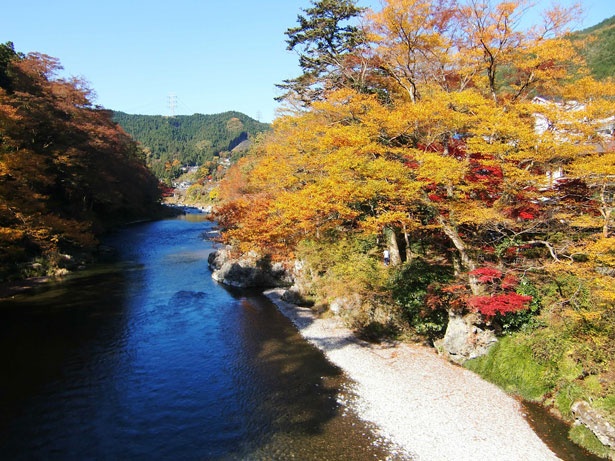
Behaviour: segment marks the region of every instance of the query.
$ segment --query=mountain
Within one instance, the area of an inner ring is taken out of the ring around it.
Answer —
[[[256,134],[269,130],[269,124],[259,122],[240,112],[229,111],[223,113],[210,115],[198,114],[187,116],[134,115],[121,112],[113,112],[113,119],[117,123],[138,142],[145,151],[148,165],[158,178],[169,181],[178,177],[186,167],[202,165],[232,151],[239,146],[245,146]]]
[[[601,22],[596,25],[572,34],[572,40],[588,40],[587,45],[583,49],[583,53],[594,77],[598,79],[603,79],[615,75],[615,16]]]

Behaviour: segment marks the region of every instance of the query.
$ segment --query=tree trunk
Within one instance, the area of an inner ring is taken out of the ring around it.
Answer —
[[[612,209],[608,209],[604,214],[605,214],[604,224],[602,230],[602,235],[604,239],[608,238],[609,234],[609,222]]]
[[[456,228],[447,222],[440,216],[438,219],[443,231],[452,242],[459,254],[463,267],[468,271],[476,270],[476,264],[472,258],[467,253],[465,245],[458,233]],[[481,288],[474,276],[469,276],[469,283],[473,294],[478,296],[481,292]]]
[[[607,194],[606,185],[601,188],[600,197],[601,202],[600,213],[604,219],[602,229],[602,234],[603,238],[608,238],[609,232],[609,227],[611,216],[613,209],[610,203],[612,200],[612,195],[610,198]]]
[[[455,277],[459,277],[463,271],[459,255],[457,254],[452,254],[452,263]]]
[[[394,230],[390,228],[385,228],[385,236],[387,240],[387,244],[390,254],[390,261],[391,265],[396,266],[401,264],[401,257],[399,247],[397,240],[396,234]]]
[[[406,262],[410,262],[414,259],[415,255],[412,251],[409,236],[407,229],[407,227],[404,222],[402,229],[405,243],[405,246]]]

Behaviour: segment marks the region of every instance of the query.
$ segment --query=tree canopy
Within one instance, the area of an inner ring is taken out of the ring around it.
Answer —
[[[96,235],[111,224],[150,215],[159,207],[160,194],[157,180],[145,166],[143,153],[136,144],[111,118],[111,112],[95,106],[90,101],[91,90],[84,81],[74,78],[57,78],[61,66],[57,59],[39,53],[21,54],[15,52],[11,42],[0,46],[0,262],[0,279],[21,271],[26,276],[30,267],[25,264],[37,256],[54,264],[62,259],[61,254],[90,249],[96,244]]]
[[[577,367],[608,384],[609,364],[615,360],[615,283],[615,237],[613,228],[615,88],[612,78],[596,79],[582,54],[589,42],[571,36],[567,28],[578,9],[551,8],[533,27],[521,28],[523,15],[531,5],[523,2],[384,0],[381,9],[363,14],[360,46],[342,49],[350,62],[361,63],[362,86],[338,83],[347,70],[348,59],[327,60],[328,72],[320,74],[315,93],[308,86],[289,87],[288,104],[295,108],[297,99],[308,97],[307,103],[277,120],[248,156],[238,163],[221,183],[216,217],[221,225],[222,239],[242,252],[255,251],[282,259],[299,258],[312,278],[305,291],[324,304],[333,298],[352,299],[352,292],[360,291],[364,301],[352,307],[352,321],[362,328],[390,323],[434,338],[443,335],[449,315],[477,315],[485,327],[501,332],[519,329],[540,313],[541,338],[550,337],[568,345],[566,355],[537,342],[530,345],[550,361],[553,376],[562,376],[559,364],[573,356]],[[306,17],[289,33],[316,46],[321,37]],[[544,384],[553,391],[564,383],[584,387],[583,376]],[[309,17],[314,20],[338,2],[319,2]],[[391,267],[380,264],[383,248],[391,253]],[[603,385],[597,395],[606,399],[609,384]]]
[[[369,38],[369,48],[351,50],[369,55],[367,74],[379,75],[380,91],[365,92],[353,87],[321,86],[307,112],[280,118],[251,159],[243,163],[248,192],[259,199],[259,208],[245,201],[245,219],[254,214],[258,227],[245,225],[234,213],[232,223],[225,219],[223,206],[220,212],[221,222],[228,223],[227,236],[245,246],[256,245],[264,234],[277,241],[263,240],[269,248],[292,246],[304,238],[335,238],[344,233],[380,233],[389,228],[410,242],[412,231],[441,233],[455,249],[466,272],[476,269],[479,249],[498,245],[513,238],[544,242],[557,259],[572,256],[558,250],[545,233],[567,221],[561,213],[570,187],[578,181],[586,185],[584,227],[574,227],[575,233],[601,228],[601,238],[609,238],[613,229],[608,201],[613,178],[610,172],[596,173],[592,161],[609,163],[611,137],[603,131],[613,113],[613,82],[593,80],[583,59],[564,32],[576,9],[546,11],[543,23],[524,31],[517,26],[527,5],[519,3],[437,2],[410,0],[384,1],[382,11],[367,14],[362,35]],[[289,35],[316,45],[327,34],[312,31],[319,16],[339,17],[338,2],[320,2],[309,11],[312,22],[300,16],[300,26],[289,30]],[[566,176],[553,183],[555,172]],[[342,62],[327,63],[342,69]],[[481,289],[473,284],[475,295]]]
[[[288,100],[292,98],[295,103],[309,106],[312,102],[320,99],[329,91],[335,88],[349,87],[359,89],[363,87],[365,64],[362,60],[359,52],[365,43],[364,31],[354,22],[365,9],[356,6],[356,0],[312,0],[312,7],[304,10],[305,15],[299,15],[297,19],[298,26],[287,30],[287,50],[299,52],[299,64],[303,72],[300,76],[277,85],[284,92],[277,100]]]

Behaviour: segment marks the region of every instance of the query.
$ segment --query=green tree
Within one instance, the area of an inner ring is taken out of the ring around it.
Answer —
[[[0,87],[7,91],[11,91],[12,87],[11,80],[9,74],[9,63],[14,60],[23,56],[16,52],[15,51],[13,43],[9,41],[4,44],[0,44]]]
[[[232,151],[244,141],[249,141],[258,134],[269,129],[269,124],[259,122],[239,112],[231,111],[222,113],[206,115],[202,114],[184,115],[171,117],[131,114],[113,112],[113,119],[148,151],[147,164],[157,177],[169,183],[182,174],[182,167],[202,165],[211,161],[222,152]]]
[[[298,19],[299,26],[286,30],[288,51],[299,51],[299,64],[303,72],[300,76],[284,81],[276,86],[283,90],[284,94],[276,99],[280,101],[295,101],[302,105],[309,106],[313,101],[322,99],[328,91],[344,87],[359,88],[363,86],[365,63],[360,57],[359,49],[365,46],[365,37],[362,30],[351,22],[360,16],[365,9],[356,6],[356,0],[319,0],[312,2],[312,7],[304,10],[305,16],[299,14]]]

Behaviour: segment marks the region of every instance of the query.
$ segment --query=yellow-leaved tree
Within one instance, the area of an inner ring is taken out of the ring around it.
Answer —
[[[275,121],[272,132],[259,143],[244,169],[245,195],[220,207],[221,212],[234,209],[236,220],[226,227],[226,237],[246,247],[291,253],[304,240],[334,241],[348,234],[379,236],[380,245],[389,248],[394,265],[412,259],[416,247],[427,248],[434,260],[451,262],[473,296],[481,296],[493,288],[480,281],[481,265],[497,265],[501,271],[526,274],[572,264],[590,281],[592,270],[580,262],[579,253],[597,261],[586,242],[599,242],[612,236],[612,116],[615,112],[612,81],[595,82],[577,50],[581,43],[567,38],[567,28],[578,13],[576,5],[567,9],[556,6],[544,12],[541,23],[523,29],[524,14],[533,6],[526,2],[384,0],[380,10],[365,15],[361,44],[347,55],[361,60],[365,85],[340,87],[333,82],[319,86],[319,96],[310,104]]]

